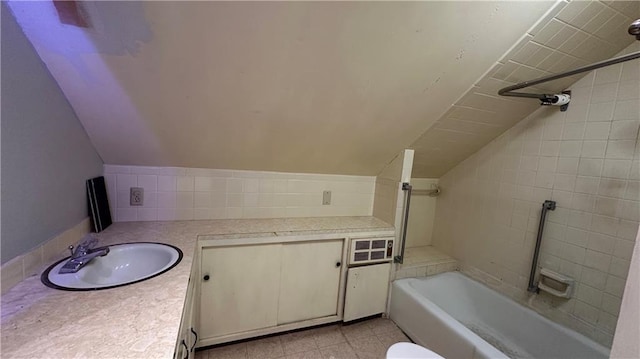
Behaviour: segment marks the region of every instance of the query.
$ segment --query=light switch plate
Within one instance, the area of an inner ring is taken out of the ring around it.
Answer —
[[[331,203],[331,191],[326,190],[324,191],[323,192],[323,200],[322,204],[325,205],[330,205]]]

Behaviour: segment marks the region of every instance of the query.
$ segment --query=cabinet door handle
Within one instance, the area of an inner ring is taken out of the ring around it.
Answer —
[[[186,356],[182,358],[184,359],[188,359],[189,357],[189,350],[187,345],[186,344],[184,338],[181,343],[182,347],[183,345],[186,351]]]
[[[205,274],[203,278],[204,281],[208,281],[210,278],[209,274]]]
[[[192,353],[194,349],[198,339],[198,335],[194,328],[190,328],[191,333],[193,333],[195,337],[193,344],[190,350]]]
[[[336,263],[336,267],[340,267],[341,266],[341,262],[339,261],[337,262]]]

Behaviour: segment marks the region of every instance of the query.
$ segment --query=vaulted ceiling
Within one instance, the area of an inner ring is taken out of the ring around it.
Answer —
[[[569,3],[559,2],[502,57],[410,146],[416,150],[413,175],[417,177],[439,177],[503,132],[541,106],[538,100],[497,96],[498,89],[517,83],[577,68],[612,57],[636,40],[626,32],[633,20],[640,18],[640,1],[573,1]],[[588,73],[572,76],[519,91],[537,93],[559,93]],[[572,115],[584,114],[584,108],[569,105]]]
[[[51,2],[10,2],[9,6],[32,44],[69,100],[105,164],[191,167],[376,175],[404,148],[416,148],[414,172],[418,177],[438,177],[538,107],[536,101],[498,98],[495,94],[499,87],[612,56],[634,40],[625,31],[631,20],[640,17],[640,2],[479,2],[79,2],[63,12]],[[576,78],[551,84],[547,90],[559,91]]]

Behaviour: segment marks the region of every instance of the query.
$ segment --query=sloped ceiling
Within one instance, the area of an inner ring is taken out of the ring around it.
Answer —
[[[556,27],[545,28],[564,6],[548,2],[88,2],[78,3],[78,13],[87,28],[63,24],[52,2],[13,2],[8,3],[26,35],[64,92],[105,163],[114,164],[376,175],[405,147],[416,148],[414,171],[418,176],[438,176],[538,106],[530,101],[497,102],[493,95],[499,86],[575,64],[563,58],[543,64],[526,62],[531,56],[526,43],[558,50],[546,57],[566,54],[571,60],[582,61],[606,57],[624,47],[591,31],[590,23],[558,17]],[[545,42],[551,30],[571,34],[575,25],[584,40],[606,42],[607,47],[589,46],[576,56],[579,47],[567,50]],[[600,25],[613,32],[612,21],[625,21],[636,8],[597,2],[601,13],[612,14]],[[495,115],[482,117],[482,121],[469,121],[468,109],[486,112],[484,98]]]
[[[632,20],[640,18],[640,1],[573,1],[569,3],[560,2],[544,17],[507,53],[425,132],[411,146],[415,151],[413,177],[437,178],[478,150],[500,134],[541,106],[537,100],[497,96],[498,89],[517,83],[581,67],[613,56],[636,40],[626,32]],[[546,93],[559,93],[588,73],[584,73],[521,90],[519,92]],[[569,107],[568,116],[586,116],[586,106],[577,102]]]

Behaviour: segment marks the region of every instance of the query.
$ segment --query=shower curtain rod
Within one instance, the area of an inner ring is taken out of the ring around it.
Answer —
[[[432,197],[436,197],[440,194],[441,190],[437,187],[433,189],[413,189],[412,191],[412,195],[424,195]]]
[[[535,98],[541,100],[541,105],[553,105],[560,106],[561,111],[566,111],[571,98],[570,91],[564,91],[560,94],[538,94],[518,92],[513,91],[551,81],[604,67],[640,58],[640,51],[637,52],[603,61],[597,62],[596,63],[558,74],[550,75],[528,81],[521,82],[517,84],[499,89],[498,94],[502,96],[506,96],[528,98]],[[640,19],[637,19],[629,26],[628,33],[640,41]]]
[[[542,100],[543,102],[549,100],[556,95],[513,92],[512,91],[517,90],[555,80],[570,76],[604,67],[640,58],[640,51],[622,56],[599,62],[572,70],[527,81],[503,88],[498,91],[498,95],[515,97],[536,98]]]

